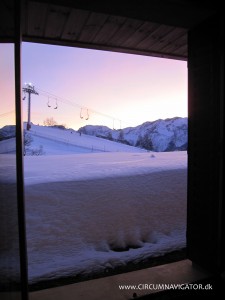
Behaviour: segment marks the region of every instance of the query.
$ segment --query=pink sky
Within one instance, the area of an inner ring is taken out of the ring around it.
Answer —
[[[15,124],[15,97],[14,74],[14,61],[13,57],[14,53],[14,50],[12,45],[4,44],[0,44],[0,72],[1,70],[0,79],[1,102],[0,107],[0,128],[4,126],[5,125]]]
[[[105,125],[117,129],[121,127],[135,126],[147,121],[151,121],[178,116],[187,117],[187,62],[180,61],[102,51],[65,47],[37,44],[23,43],[22,52],[22,66],[23,82],[31,82],[37,89],[52,93],[58,97],[48,97],[42,93],[38,96],[32,96],[31,121],[35,123],[43,124],[43,120],[51,116],[59,123],[75,129],[85,125]],[[1,58],[0,65],[4,75],[11,68],[13,54],[6,50],[6,45],[0,45]],[[5,99],[12,99],[12,92],[4,87]],[[3,113],[12,110],[7,104],[12,100],[3,102]],[[24,103],[24,120],[27,121],[27,99]],[[3,76],[3,83],[5,87],[10,84],[10,79]],[[47,105],[48,99],[51,105],[51,109]],[[80,118],[81,108],[83,119]],[[54,109],[57,101],[58,108]],[[85,120],[88,114],[89,119]]]

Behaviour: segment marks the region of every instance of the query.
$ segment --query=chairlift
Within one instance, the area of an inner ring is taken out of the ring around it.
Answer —
[[[89,118],[89,113],[87,108],[87,113],[86,120],[90,119]]]
[[[48,99],[47,106],[50,107],[51,107],[49,99],[49,96]]]
[[[59,108],[58,107],[57,98],[56,100],[56,104],[54,108],[55,109]]]
[[[81,107],[80,114],[80,118],[83,119],[82,111],[83,109]]]
[[[25,100],[26,98],[26,94],[24,90],[23,92],[23,96],[22,100]]]

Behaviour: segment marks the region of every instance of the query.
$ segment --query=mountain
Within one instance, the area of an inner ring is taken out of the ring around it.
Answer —
[[[30,131],[24,130],[24,155],[34,156],[45,155],[58,155],[84,153],[116,152],[136,152],[134,153],[146,152],[146,150],[120,143],[114,141],[80,133],[72,129],[68,129],[57,126],[41,126],[32,124]],[[13,126],[6,126],[0,129],[0,137],[3,137],[0,141],[0,153],[15,153],[16,149],[15,138],[15,125],[13,131]]]
[[[98,126],[88,125],[80,128],[79,131],[89,135],[95,136],[107,139],[124,143],[129,145],[136,146],[150,150],[158,152],[170,151],[183,150],[187,150],[188,132],[188,122],[187,118],[175,117],[167,119],[163,120],[161,119],[151,122],[146,122],[138,126],[134,127],[130,127],[122,129],[116,130],[111,129],[105,126]]]
[[[16,135],[16,126],[14,125],[7,125],[1,128],[0,129],[0,141],[3,140],[9,139],[15,137]]]
[[[114,130],[104,126],[98,126],[88,125],[80,128],[78,132],[70,129],[32,125],[31,130],[27,133],[30,138],[30,145],[25,144],[25,148],[29,148],[32,152],[39,153],[43,147],[43,152],[48,155],[53,154],[101,152],[116,152],[120,151],[127,152],[144,151],[149,150],[159,152],[182,150],[187,150],[187,139],[188,135],[187,118],[181,118],[177,117],[163,120],[162,119],[151,122],[147,122],[135,127],[130,127],[119,130]],[[15,141],[11,138],[15,137],[15,125],[9,125],[0,129],[0,148],[1,153],[10,152],[13,150],[12,146],[13,144],[15,149]],[[24,140],[26,141],[26,131]]]

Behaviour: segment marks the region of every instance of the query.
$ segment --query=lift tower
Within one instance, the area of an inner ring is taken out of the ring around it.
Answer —
[[[34,86],[30,83],[25,83],[25,86],[23,88],[23,92],[28,94],[28,111],[27,126],[27,130],[30,130],[31,126],[31,94],[39,95],[37,94],[39,93],[35,91]]]

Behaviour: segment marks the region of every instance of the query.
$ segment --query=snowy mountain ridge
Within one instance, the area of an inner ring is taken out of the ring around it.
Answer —
[[[121,142],[132,146],[136,146],[150,150],[158,152],[181,150],[187,150],[188,130],[188,123],[187,118],[175,117],[174,118],[166,119],[165,120],[161,119],[151,122],[146,122],[142,124],[135,127],[129,127],[122,129],[111,129],[105,126],[99,126],[87,125],[78,129],[82,132],[86,134],[99,137]]]
[[[135,127],[129,127],[122,129],[113,130],[105,126],[87,125],[76,131],[72,129],[64,129],[48,126],[41,126],[32,124],[31,130],[27,134],[31,136],[31,146],[29,146],[31,151],[39,151],[43,148],[42,152],[48,155],[53,154],[87,153],[92,152],[137,152],[149,150],[156,152],[164,152],[180,150],[187,150],[187,139],[188,133],[187,122],[187,118],[179,118],[175,118],[162,120],[162,119],[152,122],[147,122]],[[15,137],[15,125],[8,125],[0,129],[0,153],[6,153],[15,151],[15,142],[11,139]]]

